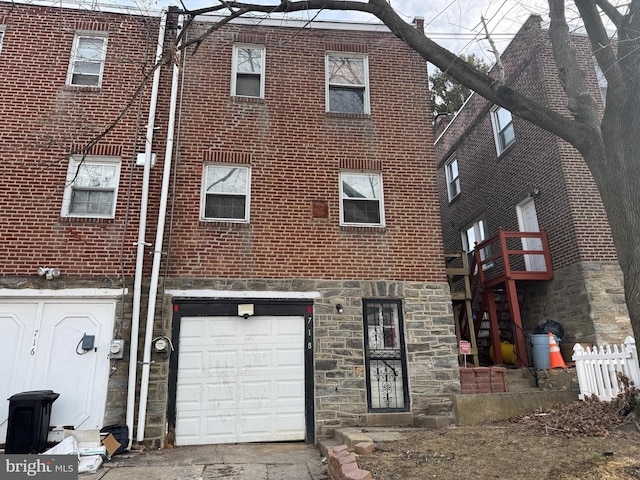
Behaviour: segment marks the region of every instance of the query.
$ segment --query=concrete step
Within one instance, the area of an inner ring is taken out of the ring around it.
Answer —
[[[334,435],[334,439],[337,443],[337,445],[345,445],[351,449],[357,444],[363,442],[371,442],[372,440],[370,436],[366,434],[360,428],[348,427],[344,428],[336,429]]]
[[[511,369],[507,368],[506,373],[507,392],[525,392],[538,390],[535,381],[535,379],[530,371],[526,368]]]
[[[450,400],[440,400],[438,401],[434,401],[429,404],[426,414],[429,415],[441,415],[448,416],[452,414],[453,410],[453,402]]]
[[[328,455],[329,450],[334,447],[340,445],[340,443],[333,437],[330,438],[322,439],[318,441],[318,446],[320,450],[323,457],[327,457]]]
[[[414,426],[414,416],[412,412],[400,412],[398,413],[370,413],[366,414],[366,425],[369,427],[393,427]]]
[[[415,415],[415,426],[417,427],[433,429],[439,429],[445,427],[454,423],[454,419],[450,416],[444,415]]]

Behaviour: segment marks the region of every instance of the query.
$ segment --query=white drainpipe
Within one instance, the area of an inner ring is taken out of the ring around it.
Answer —
[[[144,438],[147,404],[154,320],[155,316],[155,309],[159,278],[161,257],[164,235],[164,228],[166,216],[172,158],[173,154],[174,136],[180,70],[176,62],[174,62],[170,102],[170,108],[167,129],[167,136],[158,220],[149,293],[147,318],[145,334],[144,354],[142,366],[137,433],[137,441],[142,442]],[[178,32],[183,27],[183,17],[179,15],[178,24]],[[181,44],[177,44],[178,50]]]
[[[134,285],[132,318],[131,323],[130,352],[126,422],[129,433],[129,440],[127,448],[131,448],[133,436],[138,346],[140,310],[145,242],[145,236],[147,217],[149,185],[152,153],[152,143],[155,125],[155,117],[161,68],[157,68],[154,73],[145,141],[145,158],[141,196],[140,216]],[[155,64],[157,65],[162,57],[167,17],[167,11],[163,9],[159,26]]]

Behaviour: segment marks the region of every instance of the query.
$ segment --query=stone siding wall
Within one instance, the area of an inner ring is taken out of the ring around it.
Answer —
[[[572,342],[588,342],[600,345],[622,343],[627,335],[632,335],[631,325],[625,302],[622,273],[618,264],[610,262],[583,262],[555,271],[553,281],[533,285],[527,292],[523,307],[523,325],[525,332],[531,333],[535,327],[548,319],[554,320],[562,324],[565,332],[563,343]]]
[[[414,413],[426,412],[430,403],[442,401],[460,391],[456,340],[448,286],[444,284],[379,280],[375,281],[346,280],[336,281],[313,280],[241,279],[171,279],[166,282],[169,289],[201,289],[247,291],[256,289],[274,292],[319,292],[320,296],[314,300],[314,338],[315,342],[314,363],[316,434],[318,438],[331,436],[336,427],[363,425],[367,406],[362,299],[402,299],[411,408]],[[153,390],[161,387],[167,376],[158,366],[153,370],[149,397],[160,399],[162,392]],[[343,305],[343,314],[337,314],[335,305],[339,303]],[[171,309],[165,309],[165,322],[171,319]]]

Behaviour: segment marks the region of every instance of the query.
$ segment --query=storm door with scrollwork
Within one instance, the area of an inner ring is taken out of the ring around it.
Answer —
[[[405,355],[401,305],[401,301],[387,301],[365,300],[364,305],[366,380],[367,380],[368,405],[370,412],[409,411],[409,402],[406,371],[406,359]]]

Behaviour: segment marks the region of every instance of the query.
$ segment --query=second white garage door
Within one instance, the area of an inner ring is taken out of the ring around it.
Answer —
[[[266,316],[245,318],[234,316],[230,317],[182,317],[180,325],[176,409],[176,445],[184,445],[305,440],[304,323],[303,316],[270,317]]]

